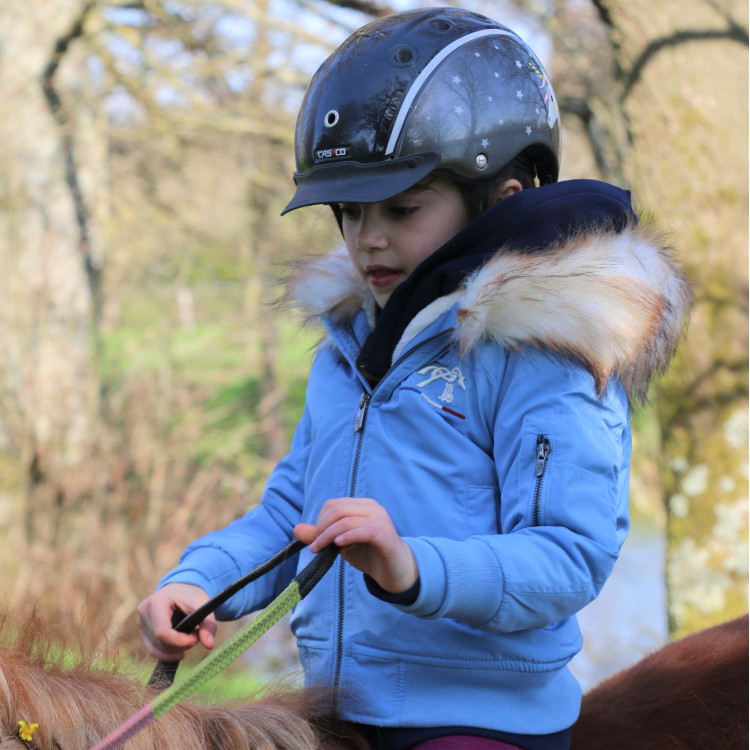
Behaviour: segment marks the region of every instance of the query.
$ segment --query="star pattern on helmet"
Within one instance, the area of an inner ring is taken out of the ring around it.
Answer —
[[[453,67],[446,70],[442,77],[443,97],[434,112],[453,112],[453,124],[425,113],[425,117],[430,123],[441,121],[437,128],[469,128],[474,119],[466,115],[472,113],[474,107],[487,107],[487,111],[495,125],[475,142],[478,153],[482,152],[487,155],[499,146],[498,138],[488,138],[494,133],[511,130],[525,140],[536,140],[546,129],[547,104],[540,101],[536,78],[528,78],[533,73],[539,74],[542,88],[547,83],[533,63],[532,59],[496,58],[492,51],[504,49],[501,44],[491,43],[478,52],[472,49],[462,60],[463,67]],[[476,59],[488,59],[495,69],[490,68],[484,81],[474,72],[473,67],[482,65]],[[513,106],[506,98],[515,96],[517,104]],[[519,119],[516,110],[523,112],[522,116],[526,121]]]

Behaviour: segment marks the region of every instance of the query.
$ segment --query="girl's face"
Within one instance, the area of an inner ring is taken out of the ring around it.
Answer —
[[[374,203],[341,203],[342,227],[344,237],[351,260],[372,291],[378,305],[382,308],[395,288],[406,279],[419,264],[450,239],[470,221],[471,217],[462,195],[455,183],[445,176],[435,175],[426,178],[411,188],[389,199]]]

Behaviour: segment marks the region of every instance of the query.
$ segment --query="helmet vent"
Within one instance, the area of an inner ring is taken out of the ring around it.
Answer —
[[[327,128],[333,127],[338,123],[339,119],[339,114],[337,110],[331,110],[327,112],[324,118],[324,123]]]
[[[401,65],[406,65],[412,61],[414,57],[414,54],[410,48],[406,47],[401,47],[396,49],[393,53],[393,59],[396,64]]]
[[[451,28],[451,24],[447,21],[438,19],[433,19],[429,24],[430,28],[437,31],[446,31]]]

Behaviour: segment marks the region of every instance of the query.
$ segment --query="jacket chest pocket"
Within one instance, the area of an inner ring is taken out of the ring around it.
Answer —
[[[483,535],[493,535],[501,533],[500,514],[500,505],[501,499],[500,490],[497,486],[477,485],[468,485],[465,490],[466,536]]]

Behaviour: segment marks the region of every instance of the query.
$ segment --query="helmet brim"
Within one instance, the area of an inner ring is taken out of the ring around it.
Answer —
[[[292,199],[282,211],[281,215],[305,206],[343,202],[352,203],[372,203],[390,198],[410,188],[435,169],[440,160],[440,155],[435,152],[424,152],[378,163],[340,162],[318,165],[308,172],[295,174],[296,191]]]

